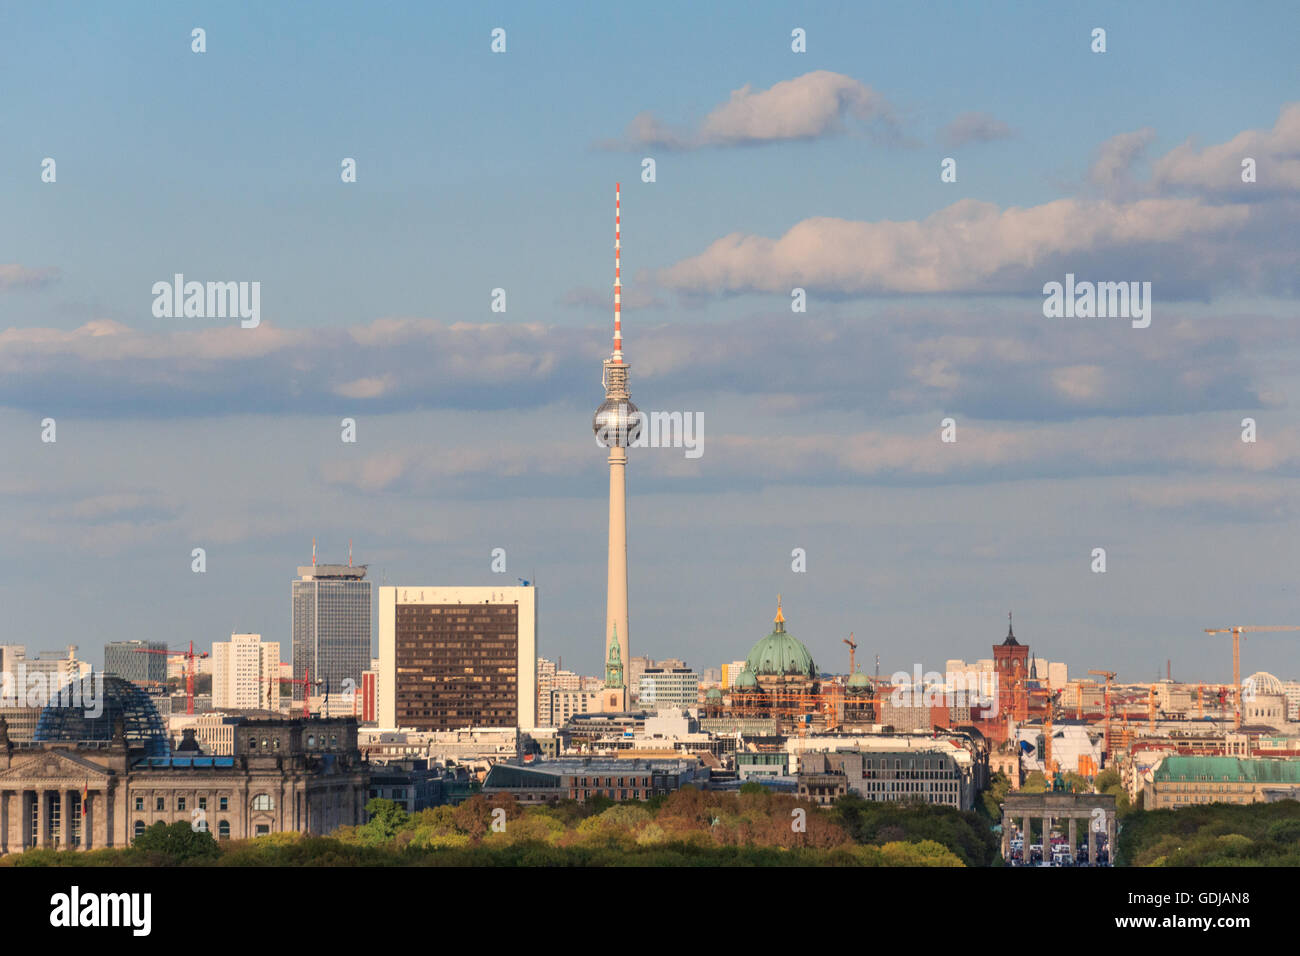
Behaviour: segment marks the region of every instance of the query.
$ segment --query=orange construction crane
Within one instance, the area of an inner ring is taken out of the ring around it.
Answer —
[[[842,641],[850,647],[850,665],[849,674],[850,676],[856,672],[855,665],[855,653],[858,645],[853,639],[854,635],[852,631],[849,638]]]
[[[1105,677],[1104,704],[1104,750],[1106,757],[1110,758],[1110,728],[1111,716],[1110,689],[1112,680],[1117,676],[1116,672],[1100,670],[1088,670],[1089,674]]]
[[[1233,638],[1232,650],[1233,654],[1233,681],[1232,686],[1236,695],[1235,727],[1240,728],[1242,720],[1242,700],[1240,666],[1240,643],[1243,638],[1243,634],[1249,632],[1265,632],[1300,631],[1300,626],[1284,625],[1276,626],[1233,626],[1225,628],[1204,629],[1207,634],[1231,633]]]
[[[206,658],[210,655],[206,651],[196,655],[193,649],[193,641],[191,640],[188,646],[188,650],[157,650],[149,648],[136,648],[135,652],[162,654],[170,656],[179,656],[184,658],[186,662],[185,670],[187,703],[187,715],[194,715],[194,692],[195,666],[193,662],[197,659]]]

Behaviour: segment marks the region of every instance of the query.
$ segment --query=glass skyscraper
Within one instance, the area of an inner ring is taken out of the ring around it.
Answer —
[[[303,681],[309,670],[313,695],[329,695],[332,704],[349,692],[360,694],[363,672],[370,669],[371,659],[372,585],[365,580],[366,567],[346,565],[313,565],[298,567],[299,579],[292,582],[292,659],[294,680]],[[296,682],[293,686],[293,701],[303,701],[304,685]]]
[[[104,648],[104,671],[138,684],[162,684],[167,680],[168,646],[163,642],[149,642],[141,640],[109,642]]]

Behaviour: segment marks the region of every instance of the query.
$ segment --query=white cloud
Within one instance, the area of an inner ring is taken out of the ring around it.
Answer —
[[[621,143],[606,144],[628,148],[657,147],[672,149],[743,145],[818,138],[842,132],[848,117],[870,126],[887,139],[898,139],[898,124],[890,104],[873,88],[842,74],[820,70],[774,84],[770,89],[755,91],[750,83],[732,92],[729,100],[713,109],[694,130],[674,130],[647,111],[633,118]]]

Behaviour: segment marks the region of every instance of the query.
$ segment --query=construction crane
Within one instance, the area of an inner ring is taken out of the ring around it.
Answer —
[[[1104,752],[1109,760],[1110,754],[1110,724],[1111,718],[1110,689],[1112,680],[1117,676],[1116,672],[1100,670],[1088,670],[1089,674],[1100,676],[1105,678],[1104,701]]]
[[[187,650],[170,650],[146,648],[136,648],[135,652],[161,654],[171,656],[178,656],[185,659],[185,668],[187,707],[187,715],[194,715],[194,698],[195,660],[209,657],[208,652],[202,652],[196,655],[193,649],[193,643],[191,639]]]
[[[1233,658],[1233,681],[1232,686],[1236,695],[1235,727],[1240,728],[1242,720],[1242,699],[1240,665],[1240,643],[1243,638],[1243,634],[1249,632],[1265,632],[1300,631],[1300,626],[1290,625],[1275,625],[1273,626],[1233,626],[1225,628],[1204,629],[1207,634],[1231,633],[1233,640],[1232,648]]]
[[[842,641],[850,647],[850,667],[849,671],[850,677],[855,671],[855,653],[858,645],[853,639],[854,635],[851,631],[849,638]]]

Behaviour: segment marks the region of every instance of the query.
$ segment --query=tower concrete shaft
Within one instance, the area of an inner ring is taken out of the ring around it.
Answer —
[[[628,590],[626,515],[626,473],[627,453],[625,447],[615,446],[609,448],[609,520],[606,630],[606,648],[615,635],[619,645],[619,652],[625,674],[629,661]]]

